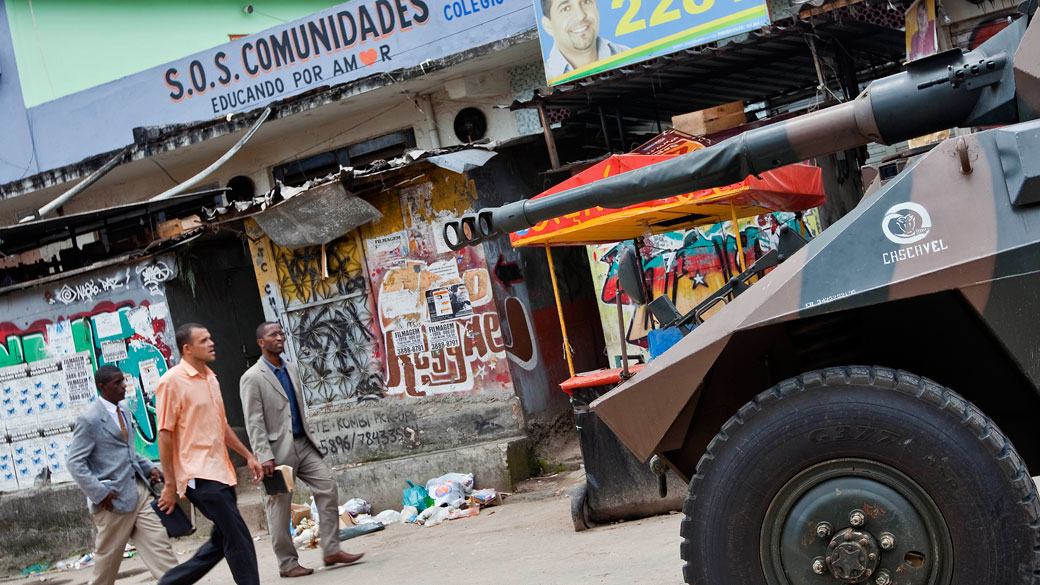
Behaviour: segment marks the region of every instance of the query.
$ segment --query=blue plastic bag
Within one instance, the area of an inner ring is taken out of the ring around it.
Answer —
[[[407,506],[413,506],[420,512],[434,504],[432,498],[429,498],[426,488],[421,486],[414,486],[410,480],[405,480],[409,487],[403,490],[402,507]]]

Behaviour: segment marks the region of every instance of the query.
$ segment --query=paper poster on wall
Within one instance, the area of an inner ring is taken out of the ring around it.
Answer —
[[[422,328],[418,327],[400,330],[396,330],[392,332],[395,349],[395,354],[399,356],[409,354],[418,353],[426,351],[426,345],[424,340]]]
[[[68,390],[69,401],[73,403],[89,401],[97,394],[92,379],[92,371],[89,352],[82,352],[62,359],[62,369]]]
[[[408,248],[407,234],[403,231],[399,231],[382,236],[365,240],[365,245],[368,256],[368,260],[370,264],[378,265],[394,261],[407,256]]]
[[[159,369],[155,359],[151,359],[140,363],[139,367],[143,392],[147,397],[151,398],[155,393],[160,377]]]
[[[123,331],[120,317],[118,312],[105,312],[94,316],[93,320],[95,332],[98,339],[103,339],[112,337],[121,336]]]
[[[430,351],[435,351],[453,347],[458,347],[460,344],[460,339],[456,322],[450,321],[448,322],[425,325],[430,347]]]
[[[122,360],[126,360],[128,356],[126,342],[121,339],[100,341],[101,352],[103,360],[109,364],[114,364]]]
[[[32,395],[41,424],[48,424],[64,419],[68,416],[69,402],[64,374],[55,367],[54,371],[30,378],[30,383],[35,389]]]
[[[379,310],[384,318],[391,319],[420,312],[417,291],[404,289],[395,291],[382,292],[379,297]]]
[[[20,487],[25,488],[33,486],[36,479],[47,465],[45,443],[44,439],[37,436],[12,441],[11,446],[12,456],[16,477]]]
[[[453,316],[450,296],[450,292],[448,288],[439,288],[426,291],[427,302],[430,319],[435,321]]]
[[[166,319],[170,317],[168,305],[164,302],[158,302],[149,304],[149,310],[152,320],[161,319]]]
[[[46,458],[45,461],[51,475],[50,479],[51,483],[62,483],[72,481],[71,473],[69,473],[65,463],[68,454],[72,439],[72,433],[61,433],[44,437],[44,449]]]
[[[449,280],[461,281],[461,276],[458,267],[457,259],[453,257],[450,259],[431,263],[428,267],[429,271],[444,279]]]
[[[443,237],[445,224],[451,222],[455,221],[456,218],[452,217],[440,217],[432,221],[433,236],[433,240],[435,244],[435,249],[438,254],[455,254],[447,245]]]
[[[0,442],[0,491],[5,492],[15,491],[19,489],[13,456],[10,445],[5,442]]]
[[[466,287],[462,284],[455,284],[448,287],[426,290],[426,301],[430,321],[434,322],[472,314],[472,308]]]
[[[147,340],[152,341],[154,338],[154,329],[152,325],[148,307],[143,306],[132,309],[126,313],[129,323],[135,334],[140,336]]]
[[[75,344],[71,327],[69,321],[65,320],[51,324],[47,324],[46,328],[48,353],[53,357],[58,357],[70,354],[75,353]]]

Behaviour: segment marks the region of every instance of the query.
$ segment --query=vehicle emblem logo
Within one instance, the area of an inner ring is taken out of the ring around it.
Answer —
[[[927,211],[922,205],[911,202],[906,202],[892,206],[886,213],[882,222],[882,229],[885,236],[893,243],[902,245],[918,242],[926,237],[932,227],[930,217]]]

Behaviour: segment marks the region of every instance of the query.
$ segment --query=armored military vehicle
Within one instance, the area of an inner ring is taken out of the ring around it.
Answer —
[[[595,205],[611,208],[739,181],[749,175],[873,141],[888,144],[948,128],[985,128],[940,143],[866,197],[848,214],[737,296],[635,376],[595,402],[592,408],[640,460],[655,458],[690,483],[681,528],[685,581],[705,585],[797,585],[871,583],[878,585],[1040,584],[1040,502],[1031,475],[1040,475],[1040,124],[1040,26],[1024,15],[974,51],[952,50],[907,64],[905,72],[873,82],[855,100],[749,132],[696,152],[548,197],[481,211],[445,228],[445,240],[458,247]]]

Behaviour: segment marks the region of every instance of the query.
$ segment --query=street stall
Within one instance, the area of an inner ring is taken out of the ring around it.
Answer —
[[[684,488],[673,475],[667,480],[663,466],[653,469],[639,462],[588,407],[589,403],[642,368],[644,364],[628,364],[627,351],[622,351],[621,367],[576,373],[573,366],[573,349],[568,342],[567,325],[560,302],[552,253],[553,246],[587,245],[633,240],[638,244],[646,236],[731,221],[736,243],[736,273],[748,269],[736,220],[778,211],[805,211],[825,202],[820,168],[805,164],[795,164],[746,178],[739,183],[636,204],[619,209],[594,208],[546,221],[510,235],[512,246],[544,246],[548,259],[570,378],[560,383],[561,389],[569,395],[574,409],[587,480],[572,498],[572,518],[576,530],[583,530],[596,523],[647,516],[679,508]],[[633,153],[610,155],[534,198],[542,198],[647,165],[655,164],[703,147],[699,142],[670,131]],[[625,290],[646,289],[639,269],[628,271],[639,276],[636,283],[626,283]],[[621,318],[623,292],[617,283],[615,298],[624,340],[624,327]],[[630,253],[626,262],[640,264],[639,255]],[[799,231],[806,236],[804,225],[799,221]],[[670,486],[673,497],[667,497]]]

